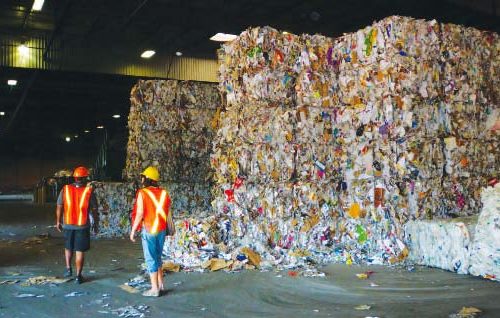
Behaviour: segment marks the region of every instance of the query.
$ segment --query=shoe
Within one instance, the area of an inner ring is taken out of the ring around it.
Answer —
[[[75,283],[78,284],[84,283],[83,282],[84,280],[82,275],[77,275],[75,279]]]
[[[70,268],[66,268],[65,272],[64,273],[64,278],[68,278],[72,276],[72,271],[71,266]]]
[[[146,297],[159,297],[160,295],[160,291],[146,290],[148,291],[143,292],[142,295]]]

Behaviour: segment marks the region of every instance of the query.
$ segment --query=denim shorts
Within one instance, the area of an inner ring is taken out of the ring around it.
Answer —
[[[149,233],[143,229],[141,236],[144,255],[145,260],[148,272],[151,273],[157,272],[162,266],[162,261],[161,259],[165,237],[166,232],[162,231],[154,235]]]

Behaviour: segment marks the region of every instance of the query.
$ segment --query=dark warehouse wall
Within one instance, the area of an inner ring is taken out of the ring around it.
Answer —
[[[35,185],[43,178],[53,176],[55,172],[64,169],[72,169],[78,165],[89,165],[90,161],[88,158],[76,157],[66,157],[54,159],[34,158],[21,158],[23,159],[2,156],[0,159],[0,192],[4,193],[15,192],[31,191]]]

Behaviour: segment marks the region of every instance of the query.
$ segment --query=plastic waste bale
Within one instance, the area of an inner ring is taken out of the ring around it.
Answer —
[[[484,188],[481,193],[481,200],[483,205],[475,230],[470,259],[470,274],[478,276],[482,276],[489,279],[500,281],[500,221],[500,183],[493,187]]]
[[[476,216],[468,219],[440,220],[426,221],[428,220],[410,221],[405,226],[405,239],[409,248],[409,260],[418,264],[423,265],[440,268],[456,272],[460,274],[469,274],[471,244],[473,240],[474,225],[476,221]]]

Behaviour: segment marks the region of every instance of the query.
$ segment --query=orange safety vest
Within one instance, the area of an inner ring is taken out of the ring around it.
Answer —
[[[166,190],[155,187],[146,187],[137,191],[141,193],[143,201],[143,223],[146,230],[150,233],[155,234],[161,231],[165,231],[167,226],[166,224],[170,206],[170,198]],[[134,220],[137,213],[137,205],[135,203],[132,220]]]
[[[77,187],[73,185],[65,185],[63,188],[64,214],[64,223],[68,225],[73,225],[82,226],[87,224],[89,203],[90,203],[90,197],[92,192],[92,188],[88,186],[84,187]]]

